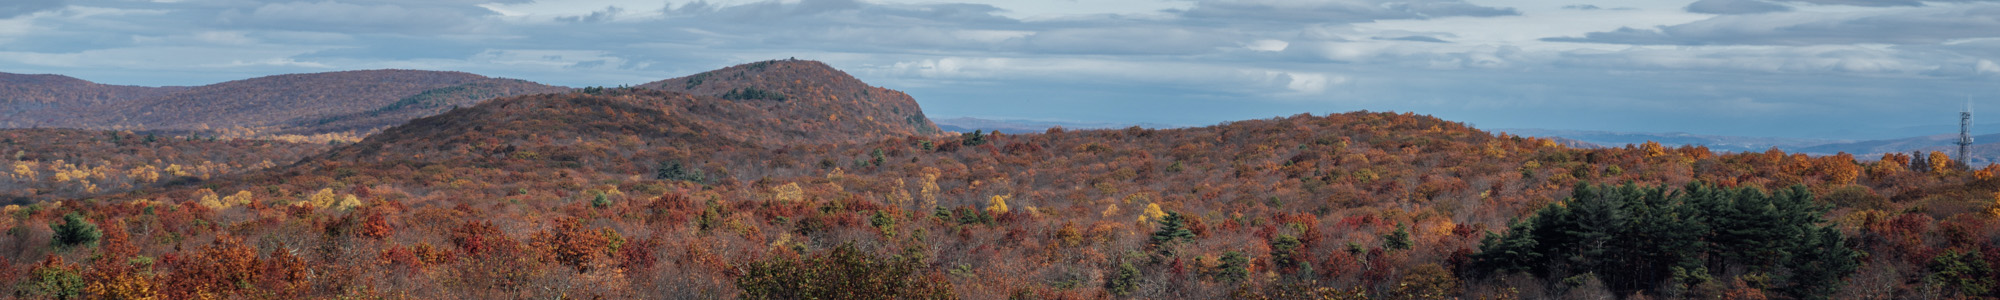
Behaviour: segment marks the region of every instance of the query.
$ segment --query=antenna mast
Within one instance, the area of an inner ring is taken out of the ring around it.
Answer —
[[[1970,146],[1973,142],[1970,132],[1970,128],[1972,124],[1972,104],[1969,95],[1965,108],[1960,114],[1961,120],[1961,129],[1958,141],[1955,143],[1958,147],[1957,152],[1957,162],[1962,166],[1969,166],[1967,154]]]

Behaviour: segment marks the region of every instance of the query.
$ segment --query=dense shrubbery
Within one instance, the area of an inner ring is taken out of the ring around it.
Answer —
[[[743,274],[736,279],[737,285],[744,290],[743,298],[754,299],[958,299],[952,292],[951,283],[926,272],[921,266],[923,259],[920,252],[908,252],[898,257],[880,258],[863,252],[851,244],[844,244],[830,250],[805,258],[776,257],[748,264]]]

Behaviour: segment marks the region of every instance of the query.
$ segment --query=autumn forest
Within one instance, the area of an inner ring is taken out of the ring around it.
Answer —
[[[775,59],[632,86],[570,89],[462,73],[396,70],[284,75],[198,87],[124,87],[32,76],[0,77],[0,107],[13,115],[0,134],[0,294],[27,299],[1679,299],[2000,298],[2000,167],[1969,167],[1942,153],[1805,155],[1778,151],[1732,153],[1650,143],[1592,148],[1480,129],[1408,111],[1302,114],[1190,128],[945,132],[936,127],[908,94],[867,84],[819,62]]]

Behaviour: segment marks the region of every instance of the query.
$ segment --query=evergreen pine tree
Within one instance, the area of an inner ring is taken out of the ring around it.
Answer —
[[[1384,240],[1384,248],[1392,250],[1408,250],[1412,245],[1410,235],[1405,224],[1399,223],[1395,231],[1382,236]]]
[[[1141,275],[1139,271],[1135,266],[1128,262],[1119,263],[1118,269],[1113,276],[1105,280],[1106,290],[1114,295],[1121,296],[1130,295],[1136,288],[1139,282]]]
[[[1177,212],[1170,212],[1160,221],[1161,225],[1155,233],[1151,235],[1151,244],[1155,246],[1160,246],[1178,240],[1192,240],[1195,236],[1186,226],[1184,217]]]
[[[50,224],[50,229],[54,231],[53,244],[64,248],[82,245],[94,245],[102,235],[97,225],[90,222],[81,215],[76,213],[70,213],[63,216],[64,222],[59,224]]]

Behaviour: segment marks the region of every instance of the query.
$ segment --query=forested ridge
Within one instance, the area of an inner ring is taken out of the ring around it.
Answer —
[[[471,106],[489,99],[517,95],[565,92],[570,89],[513,79],[488,77],[460,72],[405,70],[366,70],[268,76],[193,87],[148,87],[105,85],[63,76],[0,74],[0,128],[67,128],[146,131],[265,139],[281,138],[294,141],[350,141],[378,130],[416,118],[433,115],[453,107]]]
[[[1864,163],[1849,155],[1811,156],[1781,152],[1729,153],[1651,143],[1599,149],[1570,148],[1552,140],[1492,134],[1459,123],[1411,113],[1359,112],[1247,120],[1197,128],[934,134],[934,125],[886,117],[922,115],[907,96],[853,100],[846,87],[876,89],[798,62],[773,60],[630,88],[599,88],[497,99],[416,119],[360,141],[225,178],[135,187],[129,192],[42,198],[0,210],[0,292],[30,298],[405,298],[1090,299],[1234,298],[1251,299],[1837,298],[1992,297],[1999,260],[1995,169],[1967,170],[1941,154],[1889,155]],[[102,151],[134,136],[80,131],[78,152]],[[16,155],[13,166],[45,177],[54,155]],[[703,88],[733,78],[788,78],[786,87],[750,81]],[[292,152],[246,149],[246,157],[284,157]],[[113,152],[133,162],[161,154]]]

